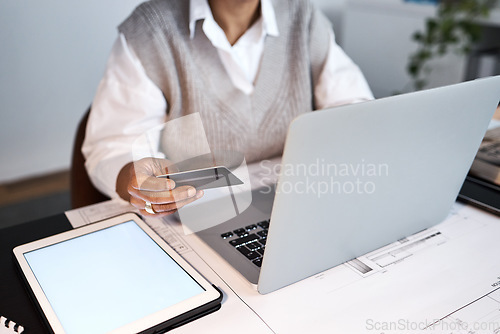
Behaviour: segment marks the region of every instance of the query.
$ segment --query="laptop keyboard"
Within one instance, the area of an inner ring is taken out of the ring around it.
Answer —
[[[230,245],[234,247],[250,261],[256,266],[261,267],[263,257],[266,243],[269,225],[269,219],[255,224],[249,225],[230,231],[221,234],[221,238],[225,239]]]

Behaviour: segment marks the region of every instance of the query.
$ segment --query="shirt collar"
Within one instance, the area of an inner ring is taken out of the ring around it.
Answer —
[[[194,39],[196,23],[199,20],[203,20],[207,18],[211,18],[213,19],[210,7],[207,0],[190,0],[189,26],[190,32],[190,38]],[[268,35],[275,36],[279,36],[279,31],[277,25],[276,18],[273,6],[270,0],[261,0],[261,6],[262,28],[264,32]]]

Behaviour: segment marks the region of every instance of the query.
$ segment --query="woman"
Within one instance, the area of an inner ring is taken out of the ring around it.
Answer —
[[[144,214],[166,215],[200,197],[203,193],[191,187],[177,187],[167,179],[155,179],[146,186],[143,181],[155,176],[157,160],[145,157],[133,163],[131,147],[135,139],[146,131],[170,120],[196,112],[200,115],[210,150],[231,150],[243,153],[248,163],[281,154],[289,122],[297,115],[314,110],[373,98],[364,78],[356,65],[348,58],[334,41],[334,35],[328,20],[306,0],[154,0],[142,4],[119,27],[119,36],[113,48],[104,77],[99,86],[90,115],[83,152],[86,157],[86,167],[93,182],[99,190],[111,197],[119,196],[138,208]],[[168,160],[160,160],[163,170],[168,164]]]

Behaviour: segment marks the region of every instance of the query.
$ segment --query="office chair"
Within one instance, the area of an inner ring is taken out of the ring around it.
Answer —
[[[71,204],[73,209],[74,209],[108,200],[109,198],[96,189],[91,182],[85,167],[85,159],[81,151],[82,145],[84,140],[86,127],[90,111],[90,107],[85,113],[78,126],[74,142],[70,174],[70,182]]]

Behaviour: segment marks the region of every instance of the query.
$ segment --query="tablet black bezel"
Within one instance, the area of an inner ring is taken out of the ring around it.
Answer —
[[[199,295],[203,295],[204,303],[195,303],[196,306],[185,310],[172,317],[163,320],[143,326],[145,322],[144,318],[135,321],[127,326],[141,322],[142,326],[138,332],[135,326],[134,331],[141,333],[154,333],[160,330],[165,331],[175,328],[213,312],[217,310],[221,307],[222,293],[218,288],[211,284],[181,257],[160,237],[143,221],[134,213],[127,213],[102,221],[75,229],[42,239],[18,246],[13,251],[14,261],[32,301],[40,313],[47,328],[52,334],[64,333],[60,322],[57,318],[28,264],[24,256],[28,252],[111,227],[132,220],[161,248],[196,282],[206,291]],[[127,333],[126,327],[121,327],[119,333]],[[44,295],[42,299],[40,293]]]

